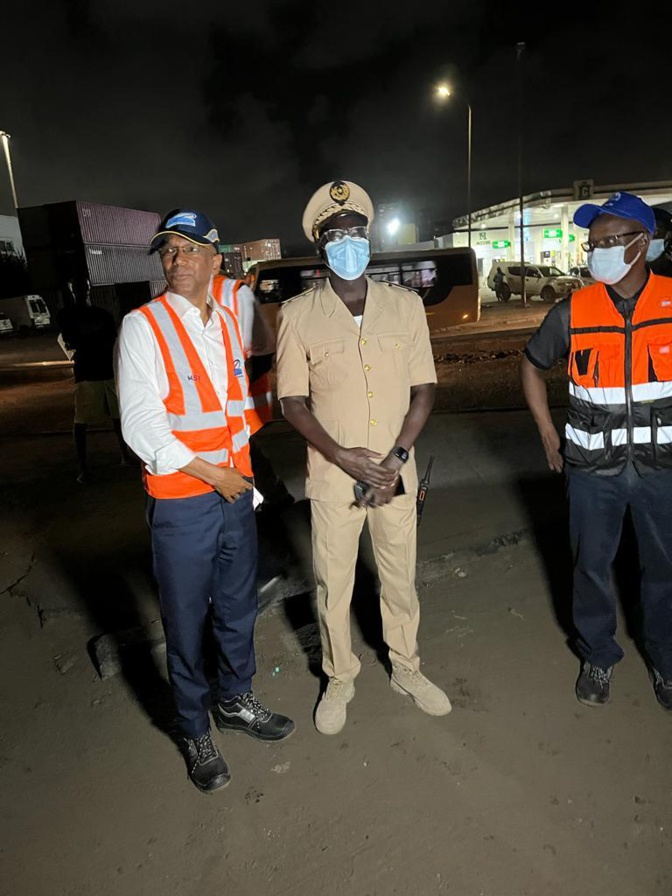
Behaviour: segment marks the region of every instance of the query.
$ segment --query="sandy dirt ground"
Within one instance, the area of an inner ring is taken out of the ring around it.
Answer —
[[[459,468],[444,463],[420,530],[421,652],[424,672],[448,690],[454,710],[444,718],[430,718],[389,688],[370,555],[364,538],[353,609],[353,640],[363,665],[344,731],[331,739],[317,734],[311,719],[320,690],[319,653],[311,590],[268,604],[257,625],[257,693],[272,706],[296,718],[295,735],[280,745],[261,745],[241,735],[215,735],[232,769],[231,786],[209,797],[195,791],[169,735],[170,703],[162,651],[140,651],[113,677],[101,679],[91,658],[91,643],[100,633],[158,619],[137,471],[119,468],[111,432],[94,433],[91,448],[96,477],[91,487],[77,487],[70,440],[64,433],[70,425],[70,383],[67,374],[40,375],[31,384],[13,376],[0,382],[2,484],[0,530],[0,896],[213,896],[220,893],[313,896],[406,894],[468,896],[668,896],[672,891],[671,723],[653,696],[639,644],[632,555],[625,552],[617,572],[622,594],[619,636],[627,655],[614,674],[614,701],[606,708],[587,709],[576,702],[573,691],[579,666],[567,642],[570,581],[562,485],[537,466],[526,480],[525,502],[515,485],[517,461],[533,453],[533,432],[524,416],[513,410],[466,416],[462,411],[479,405],[515,408],[517,357],[440,364],[439,416],[421,449],[424,458],[441,443],[458,446],[464,429],[491,434],[489,465],[464,448]],[[274,440],[274,458],[299,499],[297,439],[286,433]],[[493,476],[498,452],[508,460]],[[489,529],[476,518],[481,514],[494,520]],[[299,525],[302,510],[287,518]]]

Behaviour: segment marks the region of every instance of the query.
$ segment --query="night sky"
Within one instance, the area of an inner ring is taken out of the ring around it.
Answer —
[[[429,210],[435,219],[449,220],[466,212],[467,100],[473,108],[472,189],[474,209],[517,196],[518,81],[515,43],[524,40],[524,192],[567,186],[580,177],[606,183],[672,180],[672,119],[669,100],[672,19],[666,6],[638,2],[546,4],[519,21],[513,3],[468,1],[391,4],[361,0],[264,0],[205,4],[135,0],[16,0],[4,5],[0,30],[1,73],[0,128],[9,131],[20,206],[76,199],[164,212],[176,206],[195,206],[213,217],[225,242],[279,236],[286,251],[306,251],[299,220],[308,197],[322,182],[343,177],[361,183],[377,202],[401,200]],[[438,106],[432,96],[433,85],[447,76],[456,95],[449,105]],[[13,213],[4,163],[0,167],[0,213]]]

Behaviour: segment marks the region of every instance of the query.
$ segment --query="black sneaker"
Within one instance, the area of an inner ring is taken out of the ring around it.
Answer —
[[[273,712],[263,706],[254,696],[251,691],[217,704],[213,711],[213,715],[218,729],[223,732],[228,731],[238,731],[246,733],[257,739],[265,741],[279,741],[284,739],[292,733],[295,727],[295,722],[287,717]]]
[[[672,681],[664,679],[656,669],[652,669],[653,684],[656,697],[661,706],[668,711],[672,710]]]
[[[197,738],[193,739],[182,737],[181,745],[187,764],[189,776],[193,783],[200,791],[209,793],[228,785],[230,781],[230,773],[226,762],[217,748],[213,743],[209,732]]]
[[[592,706],[607,704],[610,700],[610,683],[613,667],[603,669],[584,661],[581,672],[576,684],[576,696],[580,703]]]

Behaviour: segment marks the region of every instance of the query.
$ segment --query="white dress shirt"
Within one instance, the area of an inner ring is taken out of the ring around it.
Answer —
[[[149,323],[142,313],[132,312],[124,317],[117,344],[116,359],[116,371],[123,437],[132,450],[141,458],[149,472],[155,475],[164,475],[173,473],[190,463],[197,455],[175,437],[170,427],[164,402],[169,392],[169,385],[161,353]],[[166,296],[169,303],[179,316],[211,380],[223,408],[227,405],[228,371],[221,327],[224,314],[212,297],[207,298],[212,311],[208,322],[203,324],[199,310],[189,300],[168,291]],[[246,334],[240,336],[250,345],[252,320],[248,321]]]

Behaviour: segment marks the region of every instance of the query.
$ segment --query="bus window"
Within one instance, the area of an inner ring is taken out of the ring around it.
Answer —
[[[480,319],[480,304],[476,263],[473,250],[466,248],[422,250],[411,252],[401,250],[393,252],[374,254],[366,272],[368,276],[377,281],[395,283],[414,290],[421,296],[426,309],[430,332],[441,332],[449,327]],[[277,307],[268,309],[274,318],[278,304],[307,290],[328,276],[328,268],[319,258],[309,257],[260,262],[253,267],[254,291],[260,303]]]

